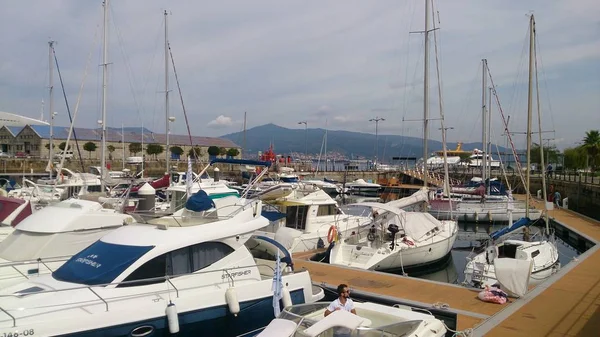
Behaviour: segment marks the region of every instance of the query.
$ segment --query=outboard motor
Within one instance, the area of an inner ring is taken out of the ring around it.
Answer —
[[[398,226],[394,224],[390,224],[387,229],[391,234],[391,240],[390,249],[393,250],[394,250],[395,244],[395,237],[398,232],[400,232],[400,230]]]

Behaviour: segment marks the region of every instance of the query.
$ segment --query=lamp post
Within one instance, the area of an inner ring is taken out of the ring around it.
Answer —
[[[385,121],[385,119],[377,116],[376,117],[369,120],[370,121],[375,121],[376,127],[375,129],[376,133],[375,154],[376,152],[375,159],[375,165],[377,165],[378,157],[378,122],[381,121]]]
[[[49,149],[49,158],[51,164],[53,160],[53,134],[54,118],[58,113],[56,112],[52,112],[50,116],[50,130]],[[52,179],[53,172],[52,171],[52,167],[50,170],[50,179]]]
[[[307,158],[307,121],[301,121],[297,123],[300,124],[304,124],[305,126],[305,161]]]

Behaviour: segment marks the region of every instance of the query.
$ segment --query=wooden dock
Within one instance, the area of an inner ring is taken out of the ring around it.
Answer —
[[[473,329],[472,336],[600,336],[600,246],[596,245],[573,261],[562,267],[560,271],[533,289],[523,297],[518,299],[510,299],[510,304],[501,305],[483,302],[477,298],[478,291],[455,285],[379,272],[367,271],[309,261],[308,257],[315,253],[294,254],[294,261],[296,268],[308,269],[315,284],[333,284],[346,283],[352,288],[384,296],[395,297],[434,308],[446,303],[448,310],[457,313],[457,330]],[[600,222],[567,210],[556,209],[549,212],[550,216],[565,226],[596,243],[600,242]],[[543,202],[534,201],[536,208],[543,209]]]

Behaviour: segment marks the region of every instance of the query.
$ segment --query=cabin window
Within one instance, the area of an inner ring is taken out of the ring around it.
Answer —
[[[140,267],[128,276],[124,281],[129,281],[142,280],[139,282],[134,282],[127,284],[122,284],[118,287],[137,286],[164,282],[164,275],[174,276],[192,273],[205,268],[231,254],[235,250],[229,246],[220,242],[204,242],[198,244],[182,248],[176,250],[157,257],[147,262]],[[161,278],[156,280],[142,281],[151,278]]]
[[[337,213],[337,209],[335,205],[319,205],[317,216],[321,216],[336,215]]]
[[[87,188],[88,192],[101,192],[101,185],[88,185]]]
[[[531,257],[534,258],[540,254],[540,252],[541,251],[537,250],[531,253]]]
[[[301,230],[305,230],[306,224],[306,219],[309,206],[287,206],[286,209],[286,227],[294,228]]]
[[[516,254],[518,246],[518,245],[509,244],[506,244],[499,246],[499,258],[516,258]]]

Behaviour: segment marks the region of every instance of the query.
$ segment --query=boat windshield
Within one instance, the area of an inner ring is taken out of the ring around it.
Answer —
[[[87,285],[95,285],[111,283],[125,270],[142,256],[155,246],[133,246],[108,243],[99,240],[72,257],[64,264],[52,274],[54,278],[61,281]]]

